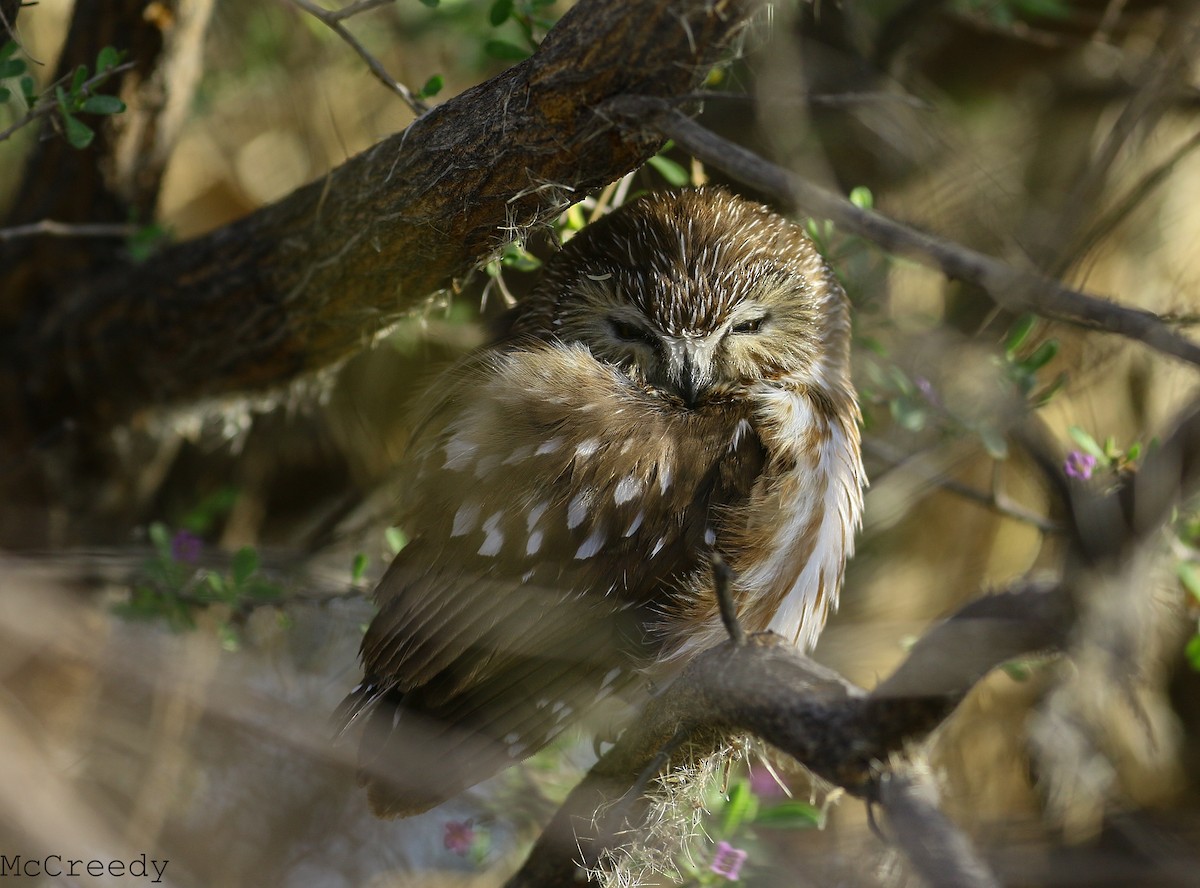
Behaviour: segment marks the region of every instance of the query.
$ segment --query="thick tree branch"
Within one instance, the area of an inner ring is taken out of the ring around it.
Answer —
[[[712,133],[659,97],[625,96],[608,103],[607,112],[628,122],[630,127],[668,137],[702,161],[755,188],[776,196],[792,207],[832,221],[841,228],[868,239],[889,251],[912,258],[942,272],[948,277],[974,283],[988,292],[1000,304],[1015,311],[1031,311],[1046,317],[1091,330],[1118,334],[1193,364],[1200,364],[1200,346],[1175,332],[1151,312],[1131,308],[1066,287],[1059,282],[1018,268],[989,256],[920,231],[872,211],[859,208],[844,198],[817,186]]]
[[[979,679],[991,669],[1023,654],[1062,648],[1073,621],[1070,600],[1058,586],[1029,583],[972,602],[924,637],[892,676],[870,694],[803,655],[778,636],[768,633],[753,636],[744,644],[728,643],[697,656],[667,692],[653,699],[568,798],[536,844],[522,870],[507,884],[511,888],[571,884],[580,868],[594,867],[622,831],[638,823],[643,803],[631,800],[615,805],[672,739],[686,738],[693,749],[715,749],[721,739],[748,732],[791,755],[821,777],[861,797],[879,801],[878,766],[910,744],[923,739],[947,717]]]
[[[625,4],[585,0],[572,7],[529,60],[437,107],[409,127],[275,204],[202,238],[172,247],[140,267],[118,266],[80,284],[58,311],[11,341],[8,352],[18,354],[28,407],[40,428],[70,417],[113,422],[147,406],[275,386],[344,358],[425,297],[473,268],[505,239],[548,220],[589,189],[608,183],[652,156],[662,139],[626,132],[594,112],[615,95],[637,93],[670,96],[686,93],[701,81],[747,15],[744,4],[730,0],[642,0]]]
[[[665,770],[680,756],[662,756],[663,749],[710,752],[729,736],[748,733],[789,754],[819,776],[860,797],[883,804],[896,838],[921,873],[935,885],[994,886],[995,882],[964,839],[942,815],[914,772],[888,764],[940,726],[982,677],[1005,662],[1034,653],[1066,650],[1073,642],[1083,595],[1078,573],[1069,572],[1063,581],[1022,581],[1006,591],[976,599],[927,632],[893,673],[869,693],[801,654],[772,633],[756,634],[740,644],[732,640],[697,656],[668,690],[651,700],[614,746],[579,784],[550,823],[508,888],[538,888],[570,884],[620,842],[622,833],[640,824],[646,801],[634,797],[647,769]],[[1188,409],[1130,483],[1113,493],[1081,497],[1058,476],[1057,495],[1073,501],[1069,565],[1111,566],[1168,520],[1176,503],[1200,490],[1200,402]],[[1048,471],[1059,471],[1049,454],[1036,450]]]

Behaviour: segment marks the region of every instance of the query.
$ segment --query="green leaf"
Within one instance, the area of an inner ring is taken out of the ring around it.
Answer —
[[[351,570],[351,582],[356,583],[360,582],[364,574],[369,562],[368,556],[362,552],[358,552],[354,557]]]
[[[9,40],[0,46],[0,62],[6,60],[16,53],[19,46],[14,40]]]
[[[94,130],[76,118],[64,108],[59,108],[63,120],[66,137],[69,143],[77,149],[85,149],[90,145],[95,136]]]
[[[116,96],[106,95],[94,95],[85,99],[80,108],[82,112],[101,115],[109,115],[121,113],[127,109],[124,102]]]
[[[227,587],[222,577],[214,571],[208,571],[204,576],[204,581],[215,595],[219,597],[225,597],[227,593]]]
[[[385,532],[385,540],[393,555],[396,554],[404,548],[408,541],[406,536],[400,528],[396,527],[389,527]]]
[[[1005,352],[1011,357],[1024,343],[1037,324],[1037,317],[1032,314],[1026,314],[1016,320],[1011,328],[1004,345]]]
[[[432,8],[437,8],[441,0],[420,0],[421,3],[427,7]]]
[[[151,542],[159,555],[168,558],[171,556],[171,535],[166,525],[160,522],[152,522],[148,528],[148,535]]]
[[[22,94],[28,104],[32,105],[36,99],[35,82],[32,76],[26,75],[19,80]]]
[[[1013,660],[1001,665],[1001,669],[1013,680],[1019,682],[1024,682],[1028,680],[1031,674],[1031,670],[1026,662],[1021,660]]]
[[[0,62],[0,79],[6,79],[21,76],[26,70],[26,63],[20,59],[7,59]]]
[[[495,0],[489,11],[489,22],[494,26],[500,26],[511,17],[514,5],[513,0]]]
[[[244,594],[251,598],[261,600],[274,600],[280,598],[282,594],[282,588],[277,584],[263,579],[256,575],[250,579],[243,589]]]
[[[76,68],[73,76],[69,93],[73,100],[77,99],[78,95],[83,85],[88,79],[88,70],[86,65],[81,65]]]
[[[788,801],[760,810],[753,821],[755,825],[773,828],[785,828],[798,829],[820,827],[822,819],[820,810],[809,804],[799,801]]]
[[[426,98],[435,96],[444,88],[444,79],[442,75],[432,75],[426,82],[419,92],[419,97]]]
[[[1047,340],[1037,347],[1031,356],[1020,362],[1022,366],[1030,372],[1034,372],[1040,369],[1050,362],[1057,355],[1059,348],[1058,340]]]
[[[1177,564],[1176,572],[1181,583],[1197,602],[1200,603],[1200,571],[1198,571],[1196,564],[1188,561],[1182,561]]]
[[[1003,435],[995,429],[988,427],[983,427],[977,430],[983,445],[989,456],[998,461],[1006,459],[1008,455],[1008,444]]]
[[[1102,461],[1107,462],[1107,458],[1102,447],[1097,443],[1091,435],[1080,427],[1076,426],[1071,426],[1068,430],[1069,435],[1082,450]]]
[[[0,87],[0,103],[3,103],[9,101],[11,97],[11,92],[8,88],[4,87]]]
[[[864,186],[857,186],[850,191],[849,196],[850,202],[861,209],[869,210],[873,208],[873,195],[870,189]]]
[[[678,163],[660,154],[650,158],[648,162],[669,184],[675,187],[682,187],[690,184],[690,174]]]
[[[220,645],[222,649],[228,652],[236,652],[240,647],[240,638],[235,628],[228,623],[222,623],[218,628],[217,633]]]
[[[903,428],[911,432],[921,431],[925,426],[927,417],[925,411],[918,405],[907,398],[894,398],[889,403],[889,409],[894,420]]]
[[[530,55],[529,51],[507,41],[494,39],[487,41],[484,45],[484,51],[494,58],[510,61],[522,61]]]
[[[142,263],[170,241],[170,231],[160,223],[151,223],[137,229],[127,240],[125,246],[130,259],[136,263]],[[184,519],[184,525],[198,533],[204,533],[213,521],[231,509],[238,492],[236,488],[228,488],[229,498],[228,503],[219,515],[215,510],[201,511],[208,501],[222,492],[212,495],[189,513]]]
[[[233,582],[235,586],[242,586],[259,567],[259,557],[257,551],[252,546],[246,546],[239,549],[233,556],[231,568]]]
[[[723,832],[726,836],[734,833],[743,823],[754,820],[759,802],[753,793],[747,780],[739,780],[732,787],[721,815]]]
[[[96,73],[102,73],[118,66],[124,54],[110,45],[102,48],[98,53],[95,67]]]
[[[1190,665],[1193,670],[1200,671],[1200,631],[1187,642],[1185,649],[1185,655]]]
[[[541,261],[514,242],[507,245],[501,257],[501,262],[504,267],[526,272],[537,270],[543,265]]]

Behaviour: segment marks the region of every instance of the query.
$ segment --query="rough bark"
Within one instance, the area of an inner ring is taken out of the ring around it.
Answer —
[[[624,3],[582,0],[564,16],[533,57],[431,111],[409,127],[271,206],[204,237],[173,246],[139,267],[114,262],[76,282],[50,313],[32,319],[7,343],[23,385],[22,420],[39,432],[67,419],[104,425],[119,422],[148,406],[275,387],[344,358],[424,298],[469,271],[513,233],[550,219],[566,205],[642,163],[661,143],[658,137],[629,134],[595,112],[605,101],[625,93],[677,98],[699,83],[746,18],[745,4],[720,0],[642,0]]]

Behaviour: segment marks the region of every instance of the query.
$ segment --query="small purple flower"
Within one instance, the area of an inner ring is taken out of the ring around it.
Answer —
[[[459,821],[452,820],[445,823],[443,841],[444,848],[460,856],[464,856],[470,851],[475,839],[475,831],[473,825],[473,820]]]
[[[933,386],[928,378],[921,376],[916,376],[913,380],[917,388],[928,402],[935,407],[940,407],[941,403]]]
[[[203,542],[201,538],[187,530],[179,530],[171,540],[171,556],[176,561],[189,564],[196,564],[199,560],[203,547]]]
[[[1097,460],[1095,456],[1076,450],[1069,453],[1064,463],[1064,471],[1068,477],[1084,480],[1090,479],[1097,464]]]
[[[735,848],[726,841],[720,841],[717,846],[716,852],[709,868],[712,872],[731,881],[738,881],[741,868],[747,857],[747,851]]]

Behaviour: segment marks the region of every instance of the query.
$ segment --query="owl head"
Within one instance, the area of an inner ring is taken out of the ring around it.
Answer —
[[[653,194],[628,205],[587,227],[552,260],[537,291],[517,309],[513,332],[586,346],[596,358],[621,369],[633,382],[662,397],[694,410],[712,401],[741,396],[761,386],[819,388],[843,385],[847,374],[849,327],[845,296],[834,275],[800,227],[760,206],[713,187],[689,191]]]

